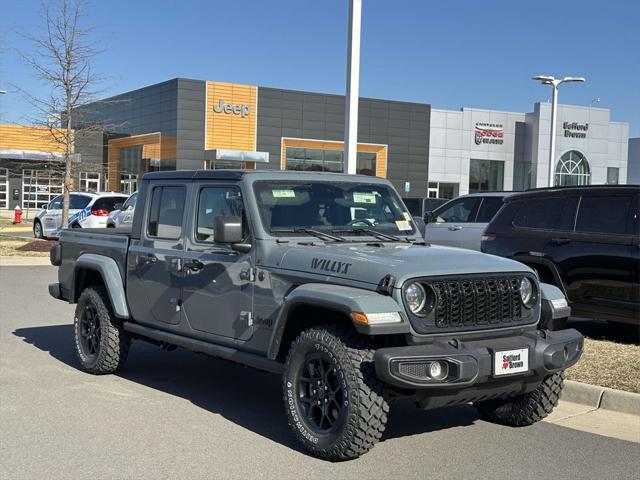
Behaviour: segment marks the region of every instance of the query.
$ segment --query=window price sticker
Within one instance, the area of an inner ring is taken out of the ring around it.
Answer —
[[[406,220],[396,220],[395,222],[398,229],[398,230],[402,231],[406,231],[411,230],[411,227],[408,221]]]
[[[375,194],[374,193],[364,192],[354,192],[353,195],[353,202],[357,204],[375,204],[376,202]]]
[[[288,189],[280,189],[276,190],[272,190],[272,194],[274,198],[295,198],[295,194],[294,190]]]

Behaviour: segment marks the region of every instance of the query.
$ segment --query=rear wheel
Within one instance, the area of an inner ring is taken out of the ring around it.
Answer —
[[[43,230],[41,222],[39,220],[35,220],[33,226],[33,234],[35,238],[42,239],[44,238]]]
[[[541,384],[533,391],[517,396],[478,402],[474,404],[483,418],[492,422],[515,427],[527,426],[536,423],[549,415],[558,403],[564,384],[564,372],[562,371],[545,378]]]
[[[74,325],[76,352],[81,365],[84,370],[93,374],[106,374],[113,373],[120,369],[126,359],[131,341],[130,336],[119,325],[112,310],[107,291],[104,287],[91,287],[85,289],[80,296],[75,312]]]
[[[389,407],[381,392],[381,385],[375,374],[372,362],[374,351],[366,338],[348,330],[331,326],[325,326],[304,330],[291,345],[283,376],[283,396],[289,423],[297,438],[310,453],[321,458],[336,461],[357,458],[371,449],[381,437],[385,429]]]

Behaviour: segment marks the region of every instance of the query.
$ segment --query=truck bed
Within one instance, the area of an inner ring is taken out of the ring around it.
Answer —
[[[124,285],[126,281],[127,254],[131,233],[131,228],[94,228],[90,229],[65,229],[61,231],[59,242],[61,247],[59,276],[59,280],[63,288],[68,289],[73,285],[74,272],[77,259],[82,255],[89,255],[94,254],[112,258],[117,265]]]

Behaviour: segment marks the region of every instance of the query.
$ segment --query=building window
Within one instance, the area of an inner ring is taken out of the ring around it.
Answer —
[[[101,173],[80,172],[80,181],[79,190],[86,192],[96,192],[100,191],[100,185]]]
[[[4,168],[0,168],[0,208],[4,209],[8,208],[9,178],[8,169]]]
[[[585,157],[580,152],[572,150],[567,152],[562,155],[556,167],[555,185],[562,186],[590,185],[590,170],[589,165]]]
[[[619,182],[619,168],[617,167],[607,167],[607,184],[618,184]]]
[[[502,191],[504,187],[504,162],[499,161],[472,159],[470,161],[469,188],[469,193],[473,193],[489,191]]]
[[[242,170],[246,169],[246,163],[244,162],[233,161],[217,160],[216,161],[206,160],[205,163],[205,169],[222,170],[235,170],[239,169]]]
[[[328,150],[309,148],[286,147],[286,169],[298,171],[316,171],[342,173],[344,170],[343,164],[344,160],[343,152],[339,150]],[[377,159],[377,154],[373,152],[357,152],[357,160],[356,173],[364,175],[375,176]]]
[[[41,208],[48,203],[55,197],[62,193],[63,187],[62,173],[49,170],[39,170],[23,169],[22,188],[22,208]]]
[[[137,191],[137,183],[138,175],[134,174],[122,174],[120,177],[120,192],[124,193],[129,195]]]

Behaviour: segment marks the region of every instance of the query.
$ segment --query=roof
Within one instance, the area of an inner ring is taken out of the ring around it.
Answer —
[[[312,178],[320,180],[333,181],[365,181],[374,183],[385,182],[388,180],[375,177],[360,175],[350,175],[342,173],[318,172],[294,171],[268,170],[176,170],[174,171],[164,171],[148,173],[144,175],[143,180],[152,180],[156,179],[169,180],[195,180],[202,179],[225,180],[238,180],[244,177],[250,177],[255,180],[261,177],[267,179],[295,179],[308,180]]]
[[[126,197],[129,195],[124,193],[116,192],[88,192],[72,191],[74,192],[70,192],[70,194],[88,196],[98,198],[98,197],[113,196]]]
[[[553,195],[559,196],[572,194],[595,193],[605,193],[634,194],[640,192],[640,185],[619,184],[617,185],[600,185],[578,186],[549,187],[530,189],[526,191],[517,193],[509,197],[509,201],[517,199],[532,197],[552,196]]]
[[[470,194],[462,195],[456,198],[479,197],[507,197],[512,195],[515,193],[512,191],[489,191],[485,192],[479,192]]]

